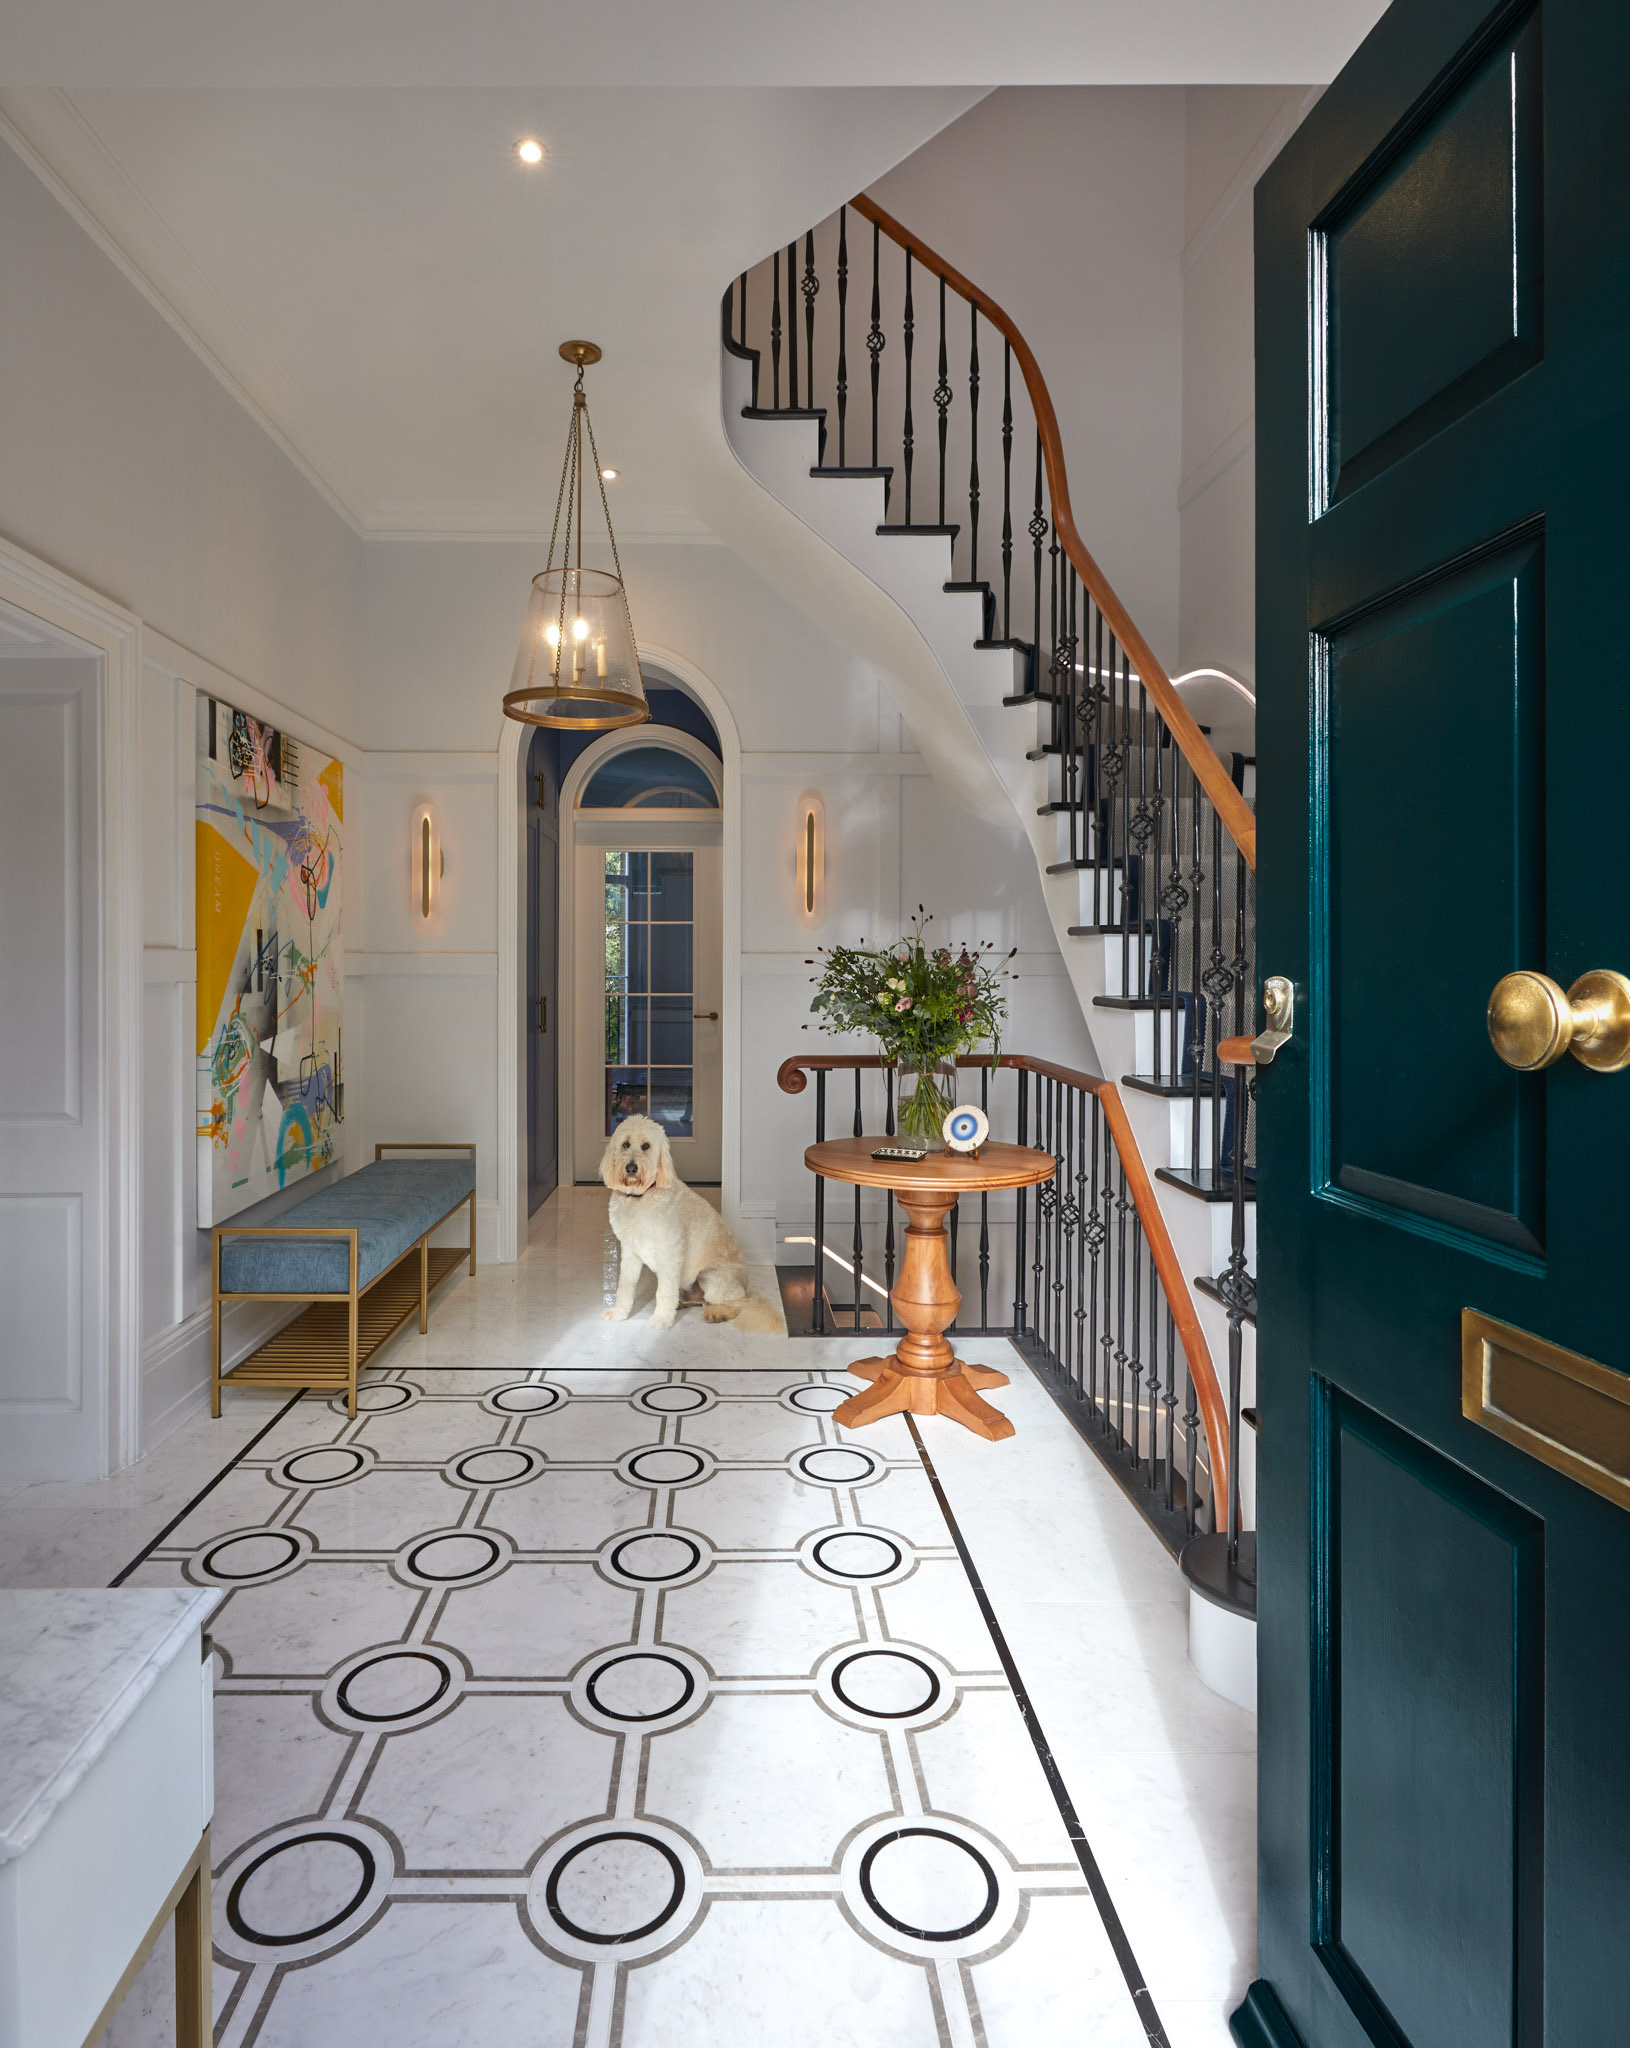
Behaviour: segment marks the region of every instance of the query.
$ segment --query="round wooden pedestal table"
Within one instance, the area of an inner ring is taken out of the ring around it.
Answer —
[[[955,1318],[962,1299],[950,1271],[945,1217],[961,1195],[1038,1185],[1054,1177],[1055,1158],[1032,1148],[988,1142],[976,1157],[934,1152],[917,1161],[873,1159],[873,1150],[899,1140],[863,1136],[820,1143],[806,1149],[805,1164],[819,1176],[893,1191],[908,1218],[902,1266],[890,1298],[905,1332],[892,1355],[857,1360],[847,1370],[874,1383],[835,1409],[833,1419],[850,1428],[896,1413],[947,1415],[992,1442],[1015,1434],[1011,1421],[981,1398],[980,1390],[1009,1384],[1003,1372],[960,1361],[943,1332]]]

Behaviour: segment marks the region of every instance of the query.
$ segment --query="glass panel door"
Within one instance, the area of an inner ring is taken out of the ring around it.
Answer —
[[[643,1113],[662,1124],[670,1139],[693,1137],[694,873],[695,855],[690,851],[604,851],[604,1070],[602,1135],[608,1135],[622,1118]]]

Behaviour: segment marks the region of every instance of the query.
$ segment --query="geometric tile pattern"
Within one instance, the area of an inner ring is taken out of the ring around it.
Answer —
[[[1145,2037],[922,1463],[898,1417],[851,1435],[830,1419],[857,1382],[827,1371],[417,1368],[371,1374],[350,1422],[341,1401],[302,1398],[153,1551],[127,1582],[217,1586],[216,2041],[239,2048],[483,2043],[483,2048],[1043,2048],[1074,2041],[1133,2048]],[[164,2037],[162,2010],[128,2002],[109,2037],[115,2048]]]

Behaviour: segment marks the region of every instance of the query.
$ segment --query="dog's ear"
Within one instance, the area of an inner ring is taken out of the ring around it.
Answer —
[[[653,1126],[657,1131],[657,1147],[658,1155],[654,1185],[656,1190],[666,1190],[674,1185],[677,1179],[666,1132],[659,1126]]]
[[[599,1176],[602,1182],[608,1189],[614,1187],[613,1160],[615,1140],[614,1132],[607,1142],[599,1167]]]

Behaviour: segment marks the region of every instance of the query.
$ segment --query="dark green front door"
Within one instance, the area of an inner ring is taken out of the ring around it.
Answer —
[[[1242,2042],[1315,2048],[1610,2048],[1630,2041],[1630,1494],[1612,1475],[1630,1469],[1630,1250],[1630,1073],[1590,1072],[1571,1055],[1539,1074],[1511,1072],[1490,1047],[1484,1008],[1503,974],[1537,968],[1565,987],[1590,968],[1630,972],[1630,636],[1627,632],[1630,327],[1630,11],[1618,0],[1397,0],[1262,183],[1257,212],[1260,941],[1261,970],[1295,981],[1296,1034],[1260,1078],[1260,1977],[1234,2024]],[[1463,1413],[1463,1312],[1470,1310],[1608,1369],[1599,1379],[1518,1336],[1474,1352],[1472,1406],[1488,1396],[1504,1435]]]

